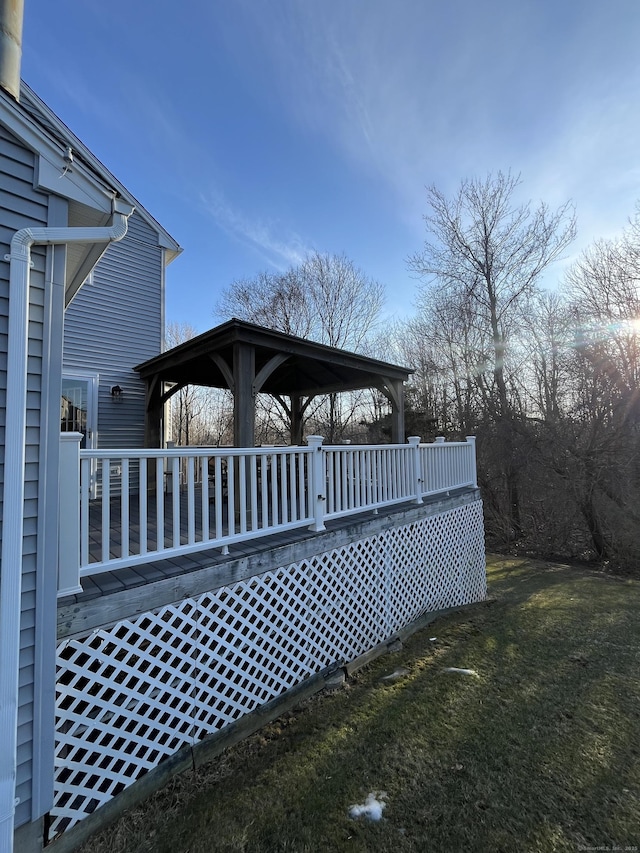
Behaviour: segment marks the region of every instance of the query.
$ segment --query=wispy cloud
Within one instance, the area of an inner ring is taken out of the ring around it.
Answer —
[[[201,206],[214,223],[227,234],[250,248],[272,267],[282,271],[292,265],[299,264],[309,252],[310,248],[300,236],[290,231],[282,224],[262,221],[258,219],[249,217],[229,203],[220,192],[215,190],[207,193],[201,193],[199,199]]]
[[[424,185],[434,182],[447,191],[465,177],[506,168],[523,174],[525,195],[558,203],[575,196],[589,231],[598,224],[596,183],[618,203],[626,181],[637,181],[630,146],[636,140],[639,122],[626,100],[640,83],[632,46],[633,20],[640,23],[640,10],[627,3],[627,20],[610,16],[601,4],[587,0],[580,9],[569,7],[560,15],[554,3],[526,2],[515,4],[493,0],[481,8],[465,3],[463,18],[458,4],[445,7],[412,0],[399,0],[392,10],[388,3],[371,0],[333,6],[276,1],[277,15],[263,13],[253,0],[245,0],[246,22],[263,52],[292,119],[323,136],[352,163],[387,188],[400,216],[420,228]],[[598,89],[604,67],[611,83],[604,102]],[[626,192],[639,193],[635,185]]]
[[[633,211],[640,187],[636,140],[640,132],[637,97],[640,81],[636,44],[640,7],[636,0],[618,0],[615,13],[599,0],[560,4],[552,0],[483,0],[481,4],[460,0],[351,0],[347,3],[288,0],[236,0],[229,4],[193,3],[194,15],[157,16],[149,29],[153,0],[128,5],[126,28],[118,14],[106,14],[98,1],[85,4],[89,14],[62,20],[47,0],[32,0],[32,34],[26,39],[25,54],[46,92],[55,91],[52,106],[155,214],[179,224],[196,254],[211,235],[221,261],[228,248],[230,261],[223,275],[241,275],[256,257],[278,270],[301,260],[311,242],[338,246],[383,269],[403,287],[402,261],[394,268],[391,259],[424,238],[425,184],[453,193],[462,178],[507,168],[523,176],[521,200],[542,199],[555,206],[573,198],[577,208],[580,245],[595,236],[615,233]],[[348,201],[341,210],[341,189]]]
[[[443,12],[430,10],[424,3],[401,1],[397,15],[387,3],[371,2],[333,6],[330,13],[322,5],[278,3],[279,15],[260,15],[252,1],[246,0],[255,13],[247,19],[255,30],[254,39],[261,46],[291,118],[324,139],[356,168],[389,189],[396,202],[412,219],[423,187],[454,166],[465,170],[477,167],[482,158],[480,150],[492,150],[492,128],[484,106],[492,101],[478,78],[486,63],[470,20],[462,33],[455,15],[443,20]],[[446,53],[442,44],[447,38],[456,40],[456,50]],[[511,45],[500,53],[503,64],[516,48]]]
[[[637,139],[640,132],[640,117],[637,111],[637,91],[640,81],[640,73],[635,78],[620,82],[615,92],[603,94],[583,92],[578,95],[564,115],[557,134],[538,155],[530,157],[530,179],[539,194],[551,203],[557,204],[569,197],[575,202],[578,218],[578,239],[574,247],[574,254],[595,238],[616,236],[626,224],[640,195],[640,167],[637,163]]]

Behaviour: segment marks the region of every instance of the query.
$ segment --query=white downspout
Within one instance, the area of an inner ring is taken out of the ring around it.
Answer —
[[[76,243],[108,243],[121,240],[127,233],[128,218],[135,209],[119,200],[114,200],[112,225],[104,227],[49,227],[20,229],[12,238],[10,255],[5,257],[10,263],[5,445],[0,583],[0,852],[11,853],[13,849],[17,760],[17,735],[22,563],[24,523],[24,476],[25,466],[29,288],[30,284],[31,248],[34,244],[45,245]]]

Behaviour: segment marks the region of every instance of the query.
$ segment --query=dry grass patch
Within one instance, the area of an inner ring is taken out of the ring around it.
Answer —
[[[573,851],[589,848],[640,846],[640,582],[572,568],[524,560],[493,558],[488,563],[490,601],[445,617],[411,638],[400,652],[381,658],[354,676],[341,690],[309,700],[197,772],[185,774],[82,848],[85,853],[210,853],[214,851],[433,851]],[[385,792],[382,820],[351,819],[348,809],[374,792]],[[474,670],[478,675],[442,671],[450,667]],[[382,679],[401,667],[408,671],[394,680]]]

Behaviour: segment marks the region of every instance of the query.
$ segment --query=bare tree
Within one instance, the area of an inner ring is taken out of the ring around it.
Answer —
[[[231,316],[331,346],[366,353],[380,316],[384,300],[384,290],[381,284],[368,277],[345,256],[313,252],[299,265],[283,273],[262,273],[252,279],[235,281],[223,293],[214,312],[216,316],[227,318]],[[330,394],[314,412],[314,421],[321,425],[329,444],[340,440],[359,409],[352,399],[346,401],[336,394]],[[280,415],[288,416],[286,401],[276,400]]]
[[[523,395],[528,399],[528,417],[540,418],[546,422],[557,422],[566,414],[569,403],[572,367],[572,348],[575,338],[574,323],[566,298],[558,292],[544,291],[536,294],[527,304],[522,317],[522,346],[525,356],[518,378]]]
[[[517,535],[521,529],[518,478],[518,448],[513,429],[515,389],[508,381],[508,342],[520,325],[522,306],[532,296],[540,276],[563,252],[575,235],[575,222],[572,208],[568,203],[553,212],[542,202],[533,212],[530,204],[515,205],[514,196],[520,183],[519,177],[499,172],[484,179],[463,180],[456,194],[450,199],[434,186],[428,189],[429,213],[425,216],[428,238],[423,248],[409,260],[410,269],[426,281],[420,292],[423,314],[435,302],[441,314],[438,326],[443,330],[451,320],[458,324],[458,338],[464,340],[466,355],[457,372],[460,378],[471,371],[482,402],[481,417],[492,426],[491,447],[500,446],[501,473],[506,493],[506,527]],[[473,354],[468,351],[469,340],[478,348]]]
[[[202,403],[198,396],[197,389],[188,385],[178,389],[171,399],[171,430],[173,440],[179,445],[189,445],[191,441],[193,421],[201,413]],[[174,322],[167,323],[165,334],[165,340],[167,348],[172,348],[196,336],[198,331],[191,324]]]
[[[548,266],[559,257],[575,236],[575,219],[569,202],[553,212],[542,202],[533,213],[530,204],[515,206],[513,197],[520,182],[519,177],[499,172],[484,179],[463,180],[457,193],[451,200],[433,185],[427,191],[430,211],[425,220],[431,240],[427,240],[422,250],[409,259],[409,267],[429,282],[422,290],[422,300],[428,300],[435,293],[445,293],[465,308],[471,323],[490,332],[493,352],[491,365],[495,395],[494,407],[497,417],[509,414],[509,401],[504,372],[508,335],[515,321],[520,304],[533,293],[535,285]]]
[[[272,273],[262,272],[252,279],[240,279],[233,282],[223,293],[213,313],[224,320],[233,317],[301,337],[312,337],[315,323],[311,304],[296,267],[284,273]]]
[[[576,331],[572,355],[572,393],[569,412],[574,432],[572,444],[566,453],[573,467],[572,484],[583,516],[589,530],[594,551],[602,559],[618,556],[623,549],[622,540],[633,543],[629,550],[637,551],[638,539],[630,532],[637,530],[640,519],[636,510],[640,496],[640,466],[638,462],[640,443],[640,331],[638,324],[640,313],[640,230],[637,218],[619,239],[599,241],[584,252],[567,273],[567,293]]]
[[[345,256],[321,254],[316,252],[308,256],[297,271],[301,285],[309,303],[314,319],[314,326],[312,333],[319,342],[335,347],[361,352],[365,349],[378,323],[384,302],[384,288],[380,283],[368,277]]]
[[[254,278],[234,281],[224,292],[214,311],[218,318],[236,317],[287,333],[311,339],[330,346],[361,351],[377,325],[384,302],[384,290],[381,284],[368,277],[344,255],[332,255],[313,252],[299,265],[283,273],[260,273]]]

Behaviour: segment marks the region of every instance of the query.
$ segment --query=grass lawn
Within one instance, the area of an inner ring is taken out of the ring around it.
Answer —
[[[377,851],[445,853],[515,851],[639,850],[640,842],[640,581],[616,578],[578,568],[498,557],[488,559],[489,601],[443,617],[405,643],[403,650],[381,657],[354,676],[342,689],[313,698],[197,772],[185,774],[83,847],[84,853],[211,853],[215,851]],[[376,792],[384,792],[385,810],[378,822],[349,816],[349,808]],[[475,670],[476,675],[442,671],[449,667]],[[381,680],[399,669],[407,671],[394,680]]]

